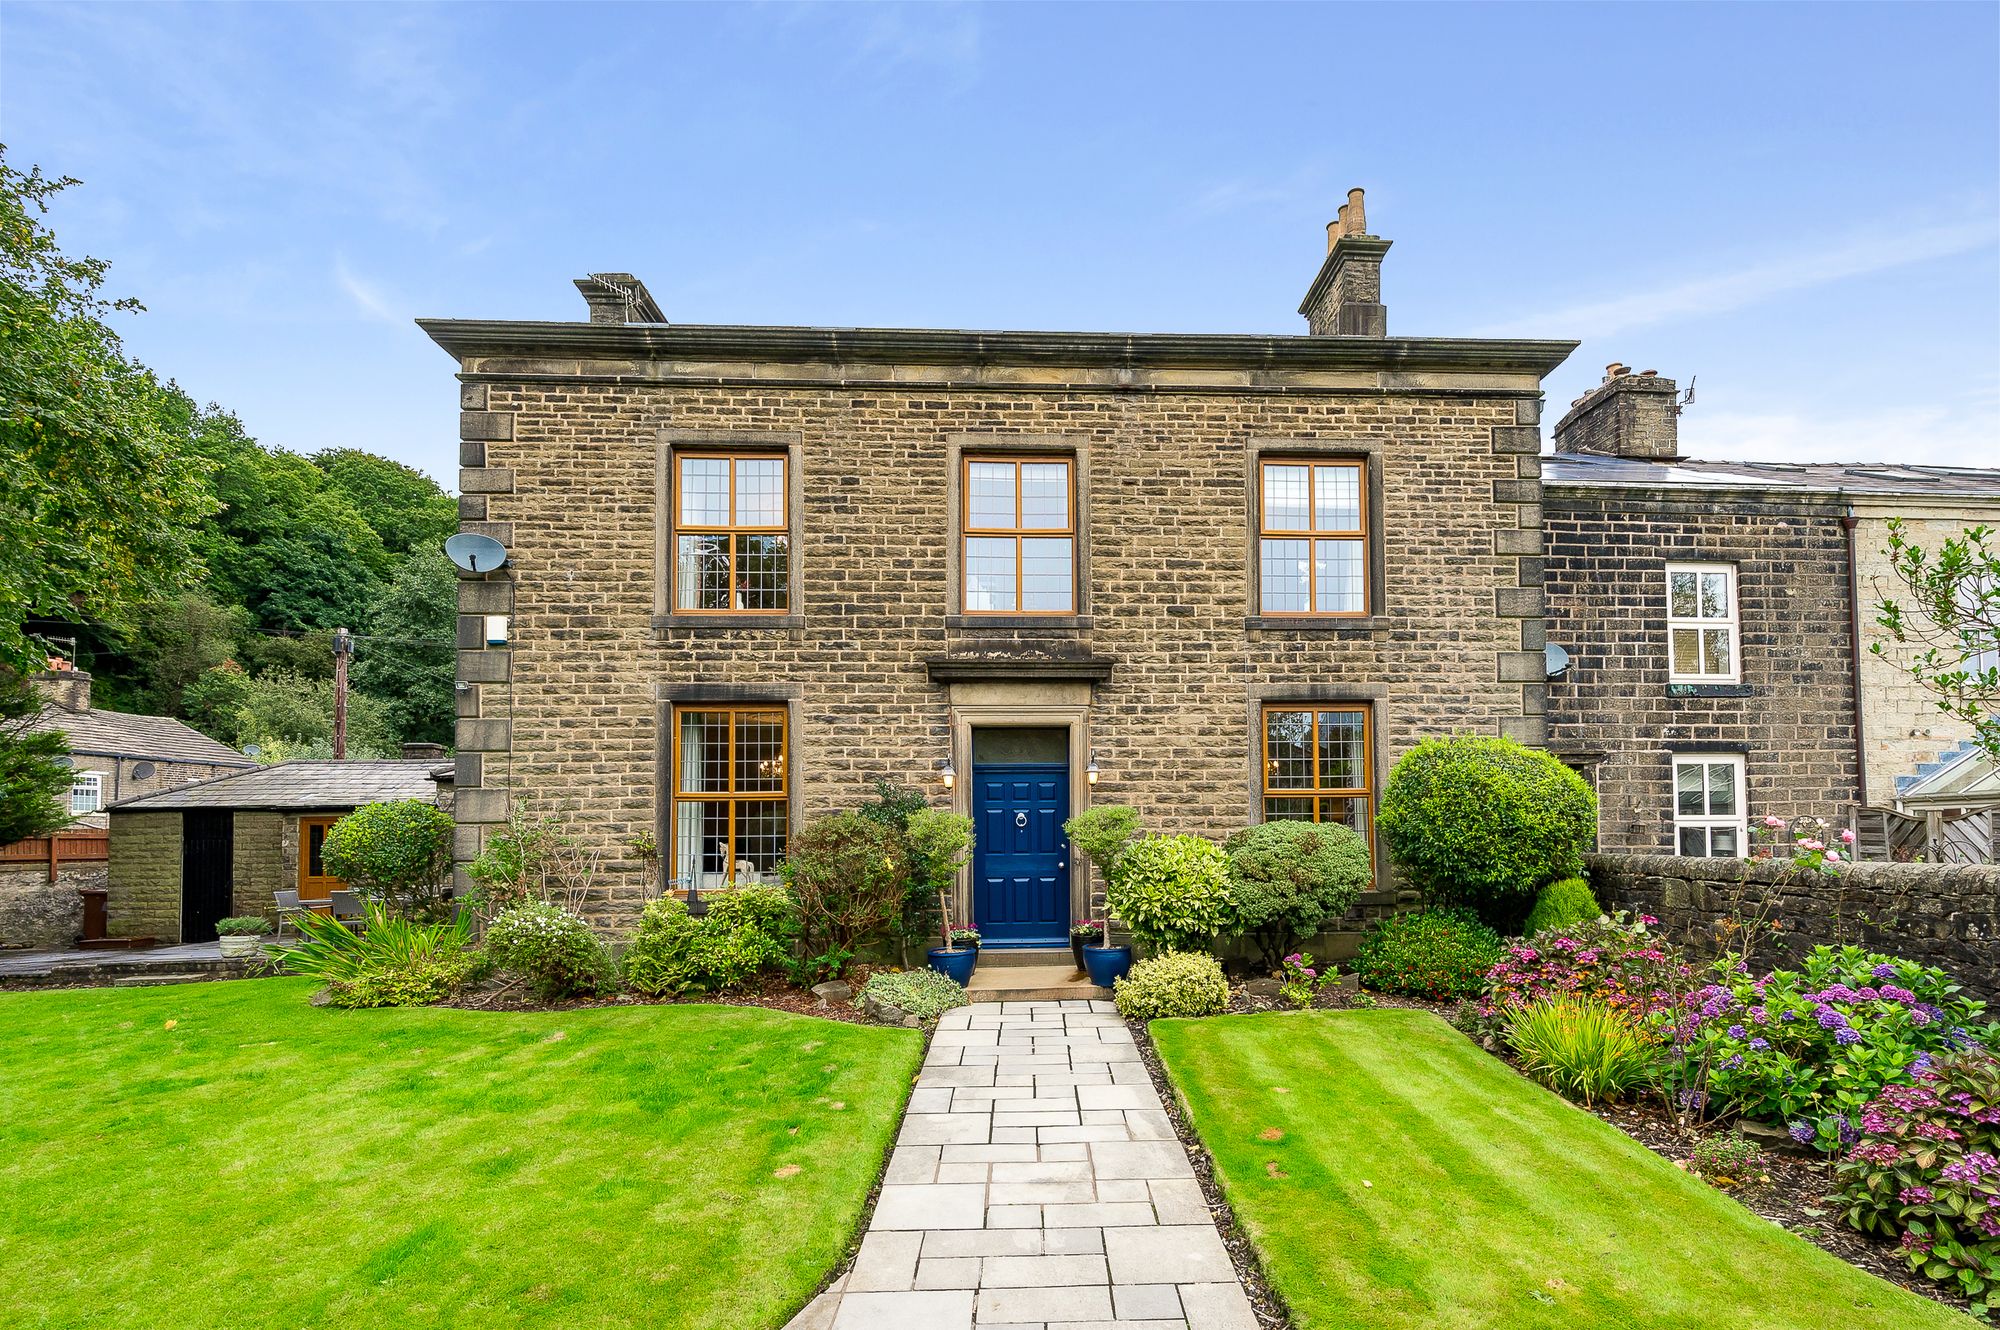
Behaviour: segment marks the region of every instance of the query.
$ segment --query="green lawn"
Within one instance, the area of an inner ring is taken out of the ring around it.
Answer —
[[[920,1058],[918,1034],[724,1006],[633,1007],[530,1014],[418,1009],[351,1012],[308,1007],[313,981],[280,979],[159,988],[0,994],[0,1322],[11,1327],[352,1327],[777,1328],[813,1293],[852,1239]]]
[[[1366,1326],[1380,1330],[1526,1328],[1797,1330],[1970,1330],[1970,1319],[1860,1272],[1748,1211],[1590,1115],[1535,1086],[1428,1013],[1384,1010],[1266,1015],[1154,1022],[1152,1035],[1229,1196],[1300,1330]]]

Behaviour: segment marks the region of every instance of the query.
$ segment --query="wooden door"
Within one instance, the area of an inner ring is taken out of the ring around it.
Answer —
[[[326,833],[339,819],[339,815],[326,816],[308,816],[300,818],[300,846],[298,870],[298,891],[301,902],[329,902],[332,889],[345,889],[345,883],[326,869],[322,856]]]
[[[180,942],[190,943],[216,940],[216,922],[232,913],[233,881],[233,812],[229,810],[188,810],[183,813],[181,930]]]

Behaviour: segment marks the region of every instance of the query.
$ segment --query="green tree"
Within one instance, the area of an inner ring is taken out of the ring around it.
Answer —
[[[0,666],[0,845],[49,833],[71,820],[63,797],[71,782],[71,770],[61,759],[70,751],[67,737],[60,732],[30,731],[27,723],[41,711],[43,702],[22,675]]]
[[[439,552],[418,550],[407,558],[375,605],[367,626],[367,638],[359,643],[354,662],[355,682],[382,701],[390,724],[401,742],[452,743],[454,727],[455,637],[458,586],[452,563]]]
[[[202,676],[236,658],[239,638],[248,634],[251,616],[239,606],[221,606],[202,591],[191,590],[145,607],[139,614],[138,628],[127,651],[137,683],[134,705],[149,713],[177,716],[186,715],[185,693]]]
[[[411,799],[368,804],[341,818],[326,834],[323,850],[324,863],[335,875],[377,900],[392,912],[413,919],[441,919],[450,913],[443,896],[452,863],[453,816],[423,800]]]
[[[2000,552],[1993,528],[1981,525],[1965,529],[1960,536],[1946,539],[1933,554],[1913,542],[1902,519],[1890,519],[1887,554],[1900,589],[1877,601],[1878,623],[1895,642],[1917,648],[1895,661],[1925,690],[1940,711],[1974,728],[1977,745],[2000,761]],[[1876,641],[1870,651],[1888,660],[1883,642]]]
[[[375,533],[385,548],[396,555],[437,554],[444,540],[458,530],[458,504],[424,473],[401,463],[354,448],[328,449],[312,456],[313,463],[325,476],[328,489],[344,497]]]
[[[230,682],[227,668],[206,675],[191,695],[227,732],[218,736],[240,748],[256,743],[264,761],[331,756],[333,689],[331,682],[280,673],[238,677],[241,682]],[[398,751],[394,731],[382,702],[366,693],[350,690],[348,708],[348,758],[387,757]]]
[[[111,626],[129,627],[139,606],[170,596],[200,572],[192,528],[216,506],[204,462],[186,453],[176,427],[174,392],[128,358],[105,319],[114,312],[141,310],[137,301],[101,296],[107,262],[66,256],[43,221],[49,199],[78,181],[13,170],[0,148],[0,660],[31,669],[43,655],[22,628],[28,617],[73,618],[79,611]]]

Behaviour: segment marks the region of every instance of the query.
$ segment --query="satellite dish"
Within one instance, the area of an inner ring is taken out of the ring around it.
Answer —
[[[154,763],[149,761],[141,761],[135,764],[132,773],[134,779],[139,780],[149,779],[156,774],[156,768]]]
[[[1571,664],[1570,653],[1560,645],[1548,642],[1545,646],[1545,671],[1548,678],[1554,679],[1565,673]]]
[[[251,743],[244,746],[242,750],[245,756],[255,758],[260,756],[262,751],[261,746],[255,743]]]
[[[444,544],[445,554],[462,570],[473,573],[487,573],[504,566],[507,560],[506,548],[497,540],[484,534],[460,533],[448,538]]]
[[[54,765],[66,769],[71,769],[74,765],[73,758],[66,756],[59,756],[53,759]]]

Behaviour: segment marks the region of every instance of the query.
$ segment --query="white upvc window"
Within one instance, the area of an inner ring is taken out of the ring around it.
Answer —
[[[102,806],[102,774],[94,772],[78,772],[73,774],[68,807],[72,816],[79,816],[99,811]]]
[[[1670,563],[1666,567],[1670,683],[1731,683],[1740,682],[1739,630],[1735,567],[1727,564]]]
[[[1689,857],[1741,858],[1747,854],[1747,820],[1745,810],[1744,757],[1732,754],[1677,754],[1673,758],[1676,853]]]

